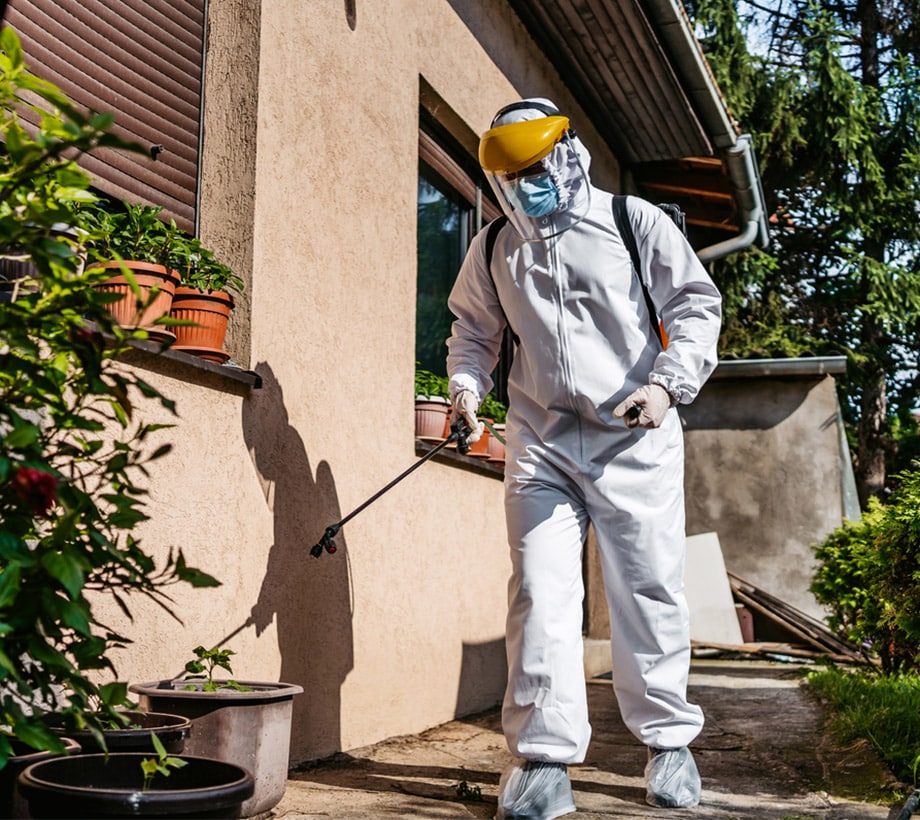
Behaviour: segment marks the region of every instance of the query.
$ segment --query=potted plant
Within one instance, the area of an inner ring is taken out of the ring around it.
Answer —
[[[30,765],[19,775],[19,787],[33,818],[94,818],[115,817],[234,818],[245,816],[241,807],[254,790],[254,777],[242,767],[219,760],[184,755],[171,757],[162,744],[155,742],[155,758],[142,753],[121,752],[109,754],[93,754],[51,758]]]
[[[442,441],[446,436],[445,429],[449,427],[449,401],[448,380],[446,376],[442,376],[418,367],[415,372],[415,436],[426,441]]]
[[[140,327],[155,338],[171,341],[175,336],[159,322],[169,314],[175,290],[179,283],[179,276],[169,265],[181,235],[173,220],[168,225],[158,217],[163,208],[124,201],[118,205],[103,200],[82,207],[80,225],[90,258],[87,264],[90,269],[101,267],[110,275],[94,287],[101,292],[111,294],[109,310],[120,326],[128,328]]]
[[[50,712],[43,715],[43,722],[57,735],[69,738],[77,743],[77,753],[133,752],[154,752],[156,742],[162,745],[172,754],[181,754],[191,729],[191,721],[185,716],[153,712],[140,711],[135,708],[119,708],[112,714],[97,710],[91,713],[95,719],[94,724],[88,724],[83,715]],[[128,704],[127,687],[123,682],[103,685],[103,697],[110,702]],[[115,692],[105,691],[115,687]]]
[[[94,201],[87,175],[69,158],[100,146],[134,150],[132,146],[107,134],[110,118],[78,111],[59,90],[27,72],[17,35],[9,27],[0,31],[0,105],[6,149],[0,155],[0,237],[29,256],[39,288],[35,297],[4,303],[0,312],[0,518],[3,522],[0,567],[0,621],[3,625],[3,662],[0,666],[0,771],[21,754],[18,745],[62,755],[69,746],[42,718],[49,711],[103,734],[104,720],[126,707],[126,687],[103,684],[108,673],[117,679],[112,652],[130,641],[96,619],[95,610],[101,596],[113,596],[129,618],[132,595],[152,599],[174,616],[167,590],[170,585],[217,586],[217,580],[187,564],[181,549],[172,548],[161,561],[147,553],[135,530],[146,517],[146,466],[169,453],[169,445],[159,441],[163,410],[174,412],[173,402],[117,361],[136,334],[119,329],[107,308],[111,299],[93,287],[109,275],[103,268],[83,265],[85,246],[78,237],[54,230],[60,224],[80,226],[84,207]],[[15,110],[24,96],[42,101],[39,133],[32,135],[19,123]],[[148,403],[155,406],[154,422],[144,418]]]
[[[230,357],[223,349],[230,316],[235,304],[234,296],[240,296],[244,286],[242,279],[228,266],[222,262],[195,237],[178,241],[173,254],[174,265],[179,275],[179,283],[173,297],[170,316],[181,323],[173,326],[176,337],[173,349],[182,350],[207,360],[223,363]]]
[[[215,670],[222,669],[232,676],[231,660],[232,650],[216,647],[209,650],[199,645],[194,651],[195,657],[185,664],[186,673],[182,677],[129,685],[130,691],[139,695],[142,706],[152,711],[184,715],[192,720],[193,728],[185,749],[187,754],[207,756],[239,765],[251,772],[255,779],[255,792],[243,805],[243,817],[266,813],[282,799],[287,782],[293,697],[303,692],[302,686],[287,683],[242,681],[238,682],[232,678],[214,679]]]

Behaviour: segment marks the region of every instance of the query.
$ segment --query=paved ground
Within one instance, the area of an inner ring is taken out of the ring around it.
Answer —
[[[907,790],[894,797],[892,779],[864,745],[839,750],[824,730],[822,709],[801,685],[801,666],[761,661],[694,660],[690,682],[691,699],[703,707],[708,723],[693,748],[703,780],[703,802],[690,810],[656,810],[644,805],[644,747],[638,745],[621,722],[608,680],[589,681],[589,701],[594,734],[585,765],[570,769],[579,819],[619,818],[736,820],[763,818],[778,820],[896,820],[903,807]],[[510,759],[500,729],[498,711],[438,726],[418,736],[395,738],[291,773],[285,796],[272,815],[287,820],[334,817],[349,820],[376,818],[493,818],[499,774]]]

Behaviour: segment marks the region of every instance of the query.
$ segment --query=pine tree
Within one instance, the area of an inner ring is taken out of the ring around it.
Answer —
[[[779,354],[846,352],[849,364],[847,377],[841,381],[842,405],[854,439],[857,482],[862,502],[886,492],[886,459],[893,457],[896,434],[910,423],[920,392],[920,122],[920,11],[911,0],[777,0],[698,0],[691,8],[719,84],[741,126],[755,135],[771,217],[772,244],[769,253],[752,252],[720,264],[715,273],[728,297],[725,352]]]

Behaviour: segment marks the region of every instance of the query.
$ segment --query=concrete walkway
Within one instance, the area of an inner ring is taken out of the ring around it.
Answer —
[[[802,666],[761,661],[694,660],[690,682],[690,698],[704,709],[708,723],[693,747],[703,782],[703,802],[690,810],[655,810],[644,804],[645,749],[627,732],[619,716],[609,680],[593,679],[588,684],[589,705],[594,734],[585,764],[570,769],[578,812],[572,818],[674,818],[804,820],[895,820],[906,798],[892,797],[893,781],[865,745],[839,750],[824,730],[822,709],[801,685]],[[499,774],[510,759],[501,731],[498,710],[471,718],[454,721],[416,736],[400,737],[291,772],[284,797],[272,816],[292,820],[299,818],[492,818],[495,812]]]

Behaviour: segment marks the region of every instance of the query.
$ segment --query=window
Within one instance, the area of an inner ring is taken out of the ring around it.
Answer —
[[[423,110],[421,120],[419,148],[417,259],[416,358],[419,368],[446,376],[446,340],[449,336],[453,317],[447,306],[447,299],[472,238],[479,229],[500,214],[482,175],[477,162],[462,150],[438,124]],[[505,378],[510,361],[510,344],[506,345],[493,378],[497,386],[494,391],[500,400],[506,401]]]

